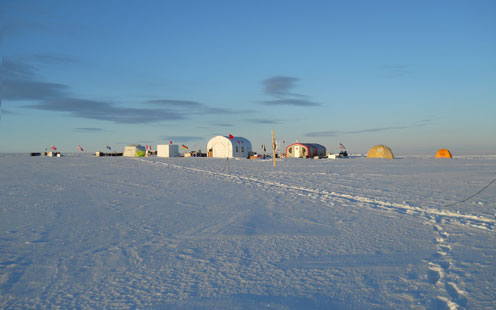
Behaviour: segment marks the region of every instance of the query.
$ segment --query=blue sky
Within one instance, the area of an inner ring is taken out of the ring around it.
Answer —
[[[454,154],[496,153],[496,1],[286,1],[2,1],[0,6],[1,40],[2,113],[0,121],[0,152],[21,152],[40,151],[53,144],[63,152],[75,152],[79,144],[89,151],[103,150],[108,143],[116,150],[133,143],[157,145],[170,141],[204,150],[208,139],[214,136],[231,134],[248,138],[258,152],[261,144],[269,144],[273,128],[278,139],[288,144],[296,141],[321,143],[331,152],[337,152],[340,141],[353,153],[365,153],[374,144],[387,144],[398,154],[434,154],[439,147],[449,148]]]

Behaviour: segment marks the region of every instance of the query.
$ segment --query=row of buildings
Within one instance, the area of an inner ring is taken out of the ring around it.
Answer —
[[[250,141],[243,137],[235,137],[231,135],[227,136],[217,136],[209,140],[207,144],[207,148],[206,157],[221,158],[248,158],[255,155]],[[284,157],[305,158],[321,158],[331,155],[326,153],[326,148],[320,144],[312,143],[303,143],[297,142],[287,146],[283,155]],[[393,151],[388,147],[384,145],[375,145],[368,151],[367,158],[381,158],[394,159]],[[180,156],[179,151],[179,146],[171,143],[157,146],[156,155],[159,157],[176,157]],[[126,146],[122,156],[138,157],[145,156],[152,152],[141,145],[134,145]],[[435,158],[452,158],[451,152],[446,149],[439,149],[436,154]],[[204,156],[199,152],[190,152],[186,155],[197,156]]]
[[[214,137],[208,141],[206,156],[216,158],[248,158],[251,156],[255,155],[251,142],[247,139],[243,137],[235,137],[230,135],[228,136],[218,136]],[[286,147],[286,157],[312,158],[316,156],[322,157],[326,155],[326,148],[320,144],[308,143],[294,143]],[[159,157],[175,157],[179,156],[179,146],[172,144],[157,145],[156,154]],[[138,157],[145,156],[150,152],[145,147],[137,144],[133,144],[125,147],[123,154],[123,156]]]

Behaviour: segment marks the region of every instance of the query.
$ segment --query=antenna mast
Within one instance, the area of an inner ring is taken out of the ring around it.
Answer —
[[[274,130],[272,128],[272,143],[273,155],[273,159],[274,167],[276,167],[276,146],[274,134]]]

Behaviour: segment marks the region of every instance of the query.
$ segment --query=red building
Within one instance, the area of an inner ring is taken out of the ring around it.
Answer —
[[[316,156],[322,157],[326,155],[326,148],[320,144],[310,143],[294,143],[287,146],[286,149],[286,157],[307,158],[312,158]]]

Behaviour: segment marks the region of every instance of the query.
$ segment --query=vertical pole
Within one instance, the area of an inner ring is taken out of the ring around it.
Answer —
[[[274,167],[276,167],[276,153],[275,151],[276,147],[274,135],[274,130],[272,130],[272,143],[273,155],[273,159]]]

